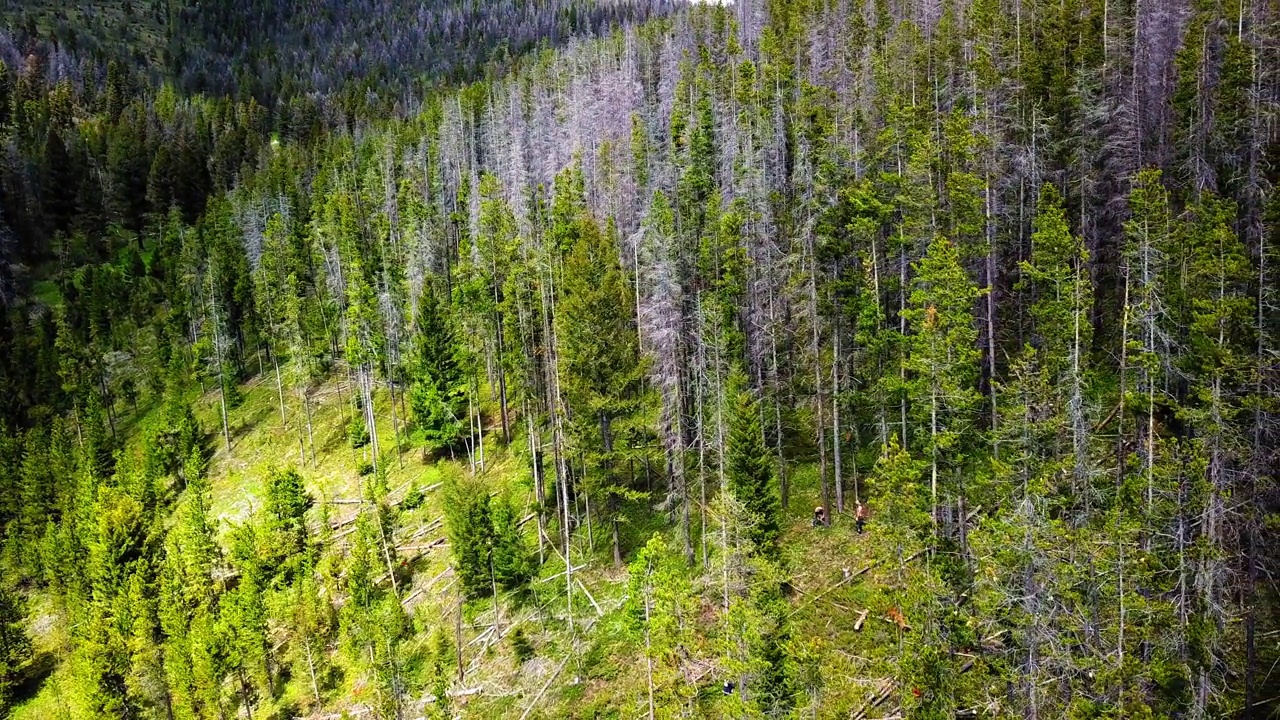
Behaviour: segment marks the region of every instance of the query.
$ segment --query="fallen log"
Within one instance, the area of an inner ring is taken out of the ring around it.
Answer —
[[[414,551],[428,551],[447,543],[447,538],[442,537],[432,541],[424,545],[416,545],[400,546],[396,548],[397,552]]]
[[[489,635],[493,633],[496,628],[495,626],[489,626],[489,627],[467,643],[464,647],[469,647],[477,643],[486,641]],[[470,672],[469,668],[468,672]]]
[[[596,609],[598,616],[603,616],[603,612],[600,607],[596,602],[594,598],[586,587],[582,582],[580,578],[575,578],[576,582],[586,595],[593,606]]]
[[[554,575],[546,578],[542,578],[538,580],[539,583],[548,582],[552,580],[556,579],[564,575],[567,571],[562,571]],[[572,572],[577,572],[588,567],[585,563],[584,565],[572,568]]]
[[[414,533],[404,540],[404,542],[410,542],[438,528],[443,524],[443,520],[437,519],[415,530]]]
[[[836,584],[824,591],[816,595],[812,596],[810,600],[793,610],[788,617],[797,613],[820,599],[827,594],[837,589],[852,580],[865,574],[875,567],[876,563],[874,561],[865,567],[857,571],[846,576]]]
[[[521,715],[519,720],[526,720],[530,713],[539,702],[549,687],[559,675],[570,659],[574,656],[574,652],[569,652],[561,663],[540,690]]]
[[[352,527],[339,533],[330,538],[330,542],[336,541],[353,533],[359,528],[356,527]]]

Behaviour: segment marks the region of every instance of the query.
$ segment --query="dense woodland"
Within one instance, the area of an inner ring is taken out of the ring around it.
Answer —
[[[618,23],[637,22],[673,11],[683,0],[420,0],[411,3],[382,0],[304,2],[300,0],[229,0],[190,4],[175,0],[94,0],[71,7],[53,0],[0,0],[0,13],[11,37],[0,37],[0,57],[28,50],[32,43],[53,44],[57,75],[86,73],[85,63],[98,66],[112,59],[152,80],[168,78],[184,91],[253,98],[264,105],[288,97],[342,95],[348,103],[361,102],[370,93],[382,96],[381,113],[425,88],[462,80],[503,66],[514,57],[537,46],[562,43],[572,37],[599,34]]]
[[[1271,718],[1280,710],[1280,545],[1276,263],[1280,229],[1280,8],[1265,0],[741,0],[730,5],[437,2],[413,12],[367,2],[382,29],[376,43],[344,2],[301,14],[290,2],[167,9],[210,41],[154,66],[13,23],[0,41],[0,529],[0,716],[91,718],[455,717]],[[205,57],[230,57],[255,87],[213,73]],[[872,513],[864,533],[853,526],[859,503]],[[236,17],[256,28],[237,47]],[[342,498],[324,483],[336,463]]]

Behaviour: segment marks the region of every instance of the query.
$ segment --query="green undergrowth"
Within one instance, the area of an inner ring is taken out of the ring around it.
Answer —
[[[396,506],[397,588],[414,628],[403,650],[406,676],[429,688],[427,660],[442,642],[461,638],[463,674],[458,676],[456,651],[451,651],[448,686],[450,712],[466,717],[629,718],[646,714],[645,654],[627,610],[627,564],[655,533],[682,554],[678,520],[662,502],[664,489],[656,483],[649,498],[629,502],[618,532],[624,567],[614,566],[610,528],[596,519],[577,528],[571,545],[572,587],[567,587],[557,519],[546,518],[546,540],[539,544],[531,475],[522,451],[528,441],[517,433],[504,447],[495,412],[485,413],[485,464],[476,470],[491,493],[507,492],[519,510],[527,549],[541,563],[527,590],[464,603],[452,572],[440,488],[447,478],[472,472],[464,447],[424,462],[420,449],[403,442],[397,453],[390,401],[385,389],[374,397],[388,502]],[[857,536],[849,516],[837,516],[830,528],[812,528],[811,512],[821,495],[816,467],[807,464],[792,467],[781,558],[789,589],[794,655],[844,681],[805,691],[823,694],[823,707],[853,713],[876,692],[902,637],[885,615],[899,601],[895,584],[904,580],[883,562],[893,554],[873,533]],[[308,521],[333,573],[347,551],[372,457],[368,445],[353,449],[346,431],[353,411],[350,388],[331,380],[314,393],[311,411],[315,458],[305,440],[305,417],[296,397],[287,393],[284,423],[273,375],[269,372],[239,388],[239,401],[228,413],[230,450],[223,438],[217,393],[205,392],[196,405],[196,417],[208,434],[212,507],[225,550],[234,524],[245,522],[264,502],[265,480],[271,468],[297,468],[314,502]],[[696,562],[688,574],[694,590],[697,633],[680,664],[690,708],[705,716],[724,716],[718,653],[722,612],[715,557],[719,538],[714,512],[704,513],[692,512],[690,545]],[[323,707],[313,707],[309,682],[292,676],[270,706],[260,708],[255,717],[335,717],[345,711],[356,717],[371,698],[363,676],[345,667],[341,649],[329,649],[335,669],[326,682]],[[66,715],[67,668],[55,664],[68,638],[52,600],[37,595],[31,630],[38,656],[51,664],[38,693],[14,712],[14,720],[48,720]],[[118,420],[128,451],[142,441],[139,432],[162,408],[141,407]],[[409,717],[427,717],[438,705],[427,692],[410,699]],[[881,565],[841,585],[844,568],[855,573],[874,561]],[[860,631],[853,628],[863,610],[868,612]],[[703,570],[704,541],[710,564]]]

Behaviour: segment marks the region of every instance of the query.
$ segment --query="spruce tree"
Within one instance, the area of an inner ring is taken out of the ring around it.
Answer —
[[[372,283],[363,264],[357,259],[352,261],[347,273],[348,283],[346,290],[347,307],[345,315],[346,349],[346,359],[354,372],[359,392],[357,404],[363,414],[363,428],[370,438],[370,460],[374,473],[379,470],[381,454],[374,403],[375,375],[384,356],[386,339],[383,335],[378,302]]]
[[[974,447],[977,407],[980,397],[977,388],[977,369],[979,354],[976,345],[977,333],[972,316],[972,307],[980,292],[964,271],[956,246],[944,237],[938,236],[930,243],[925,257],[918,263],[909,306],[903,313],[913,332],[906,367],[913,373],[908,388],[917,423],[913,446],[930,461],[930,494],[935,524],[941,521],[938,504],[944,482],[950,490],[946,495],[955,496],[963,491],[958,482],[960,474],[965,470]]]
[[[493,571],[497,584],[507,590],[515,590],[528,582],[534,572],[531,559],[518,523],[520,519],[513,501],[508,493],[500,493],[490,504],[490,515],[493,547],[492,552]]]
[[[626,609],[630,625],[642,638],[646,667],[649,713],[654,716],[660,708],[664,715],[678,706],[686,707],[695,695],[695,689],[684,682],[679,670],[679,659],[694,643],[692,616],[695,611],[693,590],[687,576],[687,568],[680,557],[669,548],[661,536],[655,533],[630,564]]]
[[[768,557],[776,557],[782,522],[780,502],[775,484],[772,458],[764,440],[759,403],[739,369],[730,376],[728,387],[732,402],[726,446],[726,488],[748,513],[750,525],[746,533],[753,545],[753,552]]]
[[[268,470],[266,481],[266,497],[263,520],[264,524],[263,550],[270,559],[273,574],[287,584],[296,572],[306,565],[311,554],[305,517],[305,513],[312,506],[312,500],[305,488],[301,476],[293,469],[273,469]]]
[[[447,529],[454,561],[454,570],[468,598],[475,599],[492,595],[495,569],[492,565],[494,537],[489,495],[484,484],[472,478],[453,477],[447,480],[444,490],[444,504]]]
[[[328,648],[334,626],[333,608],[325,598],[320,595],[320,585],[316,580],[313,567],[307,566],[300,572],[291,592],[288,622],[292,636],[290,653],[295,669],[295,676],[305,678],[312,702],[317,705],[322,702],[322,688],[326,686],[330,663]]]
[[[584,215],[576,219],[577,240],[564,265],[563,297],[556,314],[558,349],[562,391],[569,407],[572,437],[578,451],[585,455],[589,467],[581,488],[590,500],[603,504],[606,519],[612,525],[615,562],[621,564],[617,524],[621,521],[622,501],[635,496],[620,468],[639,405],[643,367],[638,349],[631,290],[620,264],[616,240],[608,233],[602,233],[593,219]]]
[[[465,427],[462,419],[466,413],[466,383],[461,350],[452,321],[446,307],[442,307],[430,282],[425,282],[414,322],[412,343],[414,347],[408,367],[411,385],[409,391],[410,416],[415,435],[422,444],[424,462],[428,453],[449,447],[461,437]]]

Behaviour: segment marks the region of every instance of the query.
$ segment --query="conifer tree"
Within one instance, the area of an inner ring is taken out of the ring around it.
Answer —
[[[915,375],[909,387],[917,424],[914,446],[930,461],[930,496],[935,524],[942,522],[939,512],[940,482],[952,489],[947,495],[962,494],[958,476],[965,469],[976,429],[977,389],[977,334],[972,317],[972,306],[980,292],[968,278],[960,261],[956,246],[940,235],[930,243],[926,255],[918,264],[909,307],[902,313],[913,330],[907,366]]]
[[[454,559],[454,569],[468,598],[487,597],[493,593],[494,579],[494,569],[491,563],[494,540],[489,495],[484,485],[475,479],[454,477],[448,480],[445,488],[444,501],[448,534]]]
[[[267,638],[267,615],[265,594],[274,569],[267,564],[259,530],[252,522],[232,528],[231,557],[240,577],[238,585],[219,599],[218,632],[226,638],[225,659],[242,707],[248,710],[262,698],[270,697],[272,690],[272,650]]]
[[[635,495],[622,471],[622,461],[639,406],[643,368],[639,355],[631,291],[622,270],[616,241],[610,234],[601,232],[593,219],[583,215],[577,219],[577,240],[564,264],[563,297],[556,314],[561,387],[568,406],[575,449],[585,455],[589,466],[581,488],[588,498],[604,504],[605,517],[612,526],[615,564],[621,565],[618,527],[622,502]]]
[[[430,282],[425,282],[414,321],[412,353],[408,368],[411,379],[409,393],[410,415],[416,436],[422,444],[424,462],[428,453],[450,447],[465,432],[461,417],[466,413],[466,383],[461,354],[453,323],[446,308],[442,307]]]
[[[527,583],[531,577],[534,569],[518,523],[520,519],[512,499],[507,493],[500,493],[490,504],[490,517],[492,528],[493,545],[492,552],[493,575],[497,584],[506,590],[515,590]]]
[[[296,572],[309,563],[311,553],[305,516],[312,503],[299,474],[293,468],[283,469],[272,468],[267,472],[262,549],[268,559],[268,564],[273,568],[272,574],[288,584]]]
[[[629,620],[642,636],[646,666],[648,711],[650,717],[666,716],[678,707],[687,708],[694,695],[694,689],[683,682],[679,670],[679,658],[693,643],[691,616],[694,612],[694,597],[684,565],[666,544],[659,534],[654,534],[630,564],[627,608]]]
[[[339,620],[346,654],[353,667],[361,673],[372,690],[375,710],[381,717],[397,717],[402,711],[406,696],[412,689],[408,684],[399,644],[408,630],[407,619],[396,594],[387,592],[378,585],[377,579],[384,529],[378,525],[381,521],[376,512],[365,512],[360,516],[354,545],[346,568],[346,587],[349,599],[340,609]]]
[[[145,444],[147,471],[155,476],[180,475],[192,454],[202,455],[204,451],[204,437],[190,404],[174,389],[165,396],[163,416],[148,432]]]
[[[302,569],[291,591],[289,623],[289,628],[292,633],[291,650],[296,676],[305,677],[313,704],[322,703],[322,693],[328,677],[329,660],[328,645],[335,624],[332,607],[319,593],[320,587],[315,578],[313,569],[309,566]]]
[[[214,525],[209,516],[209,489],[202,473],[193,467],[188,472],[188,484],[184,499],[175,512],[176,520],[166,539],[164,554],[159,573],[157,614],[164,639],[163,665],[171,703],[178,718],[202,720],[220,715],[220,686],[223,673],[220,646],[222,641],[215,629],[217,597],[213,573],[220,560],[220,551],[214,536]]]
[[[313,337],[308,326],[307,310],[312,304],[300,296],[302,291],[297,273],[291,273],[285,280],[281,323],[284,345],[288,354],[288,365],[291,377],[291,388],[302,406],[304,423],[299,425],[299,439],[301,451],[300,462],[307,462],[308,456],[313,466],[315,462],[315,446],[311,400],[314,387],[322,377],[322,369],[316,359],[317,353],[313,345]]]
[[[1189,673],[1192,679],[1191,706],[1195,712],[1209,713],[1232,683],[1221,671],[1226,639],[1224,629],[1241,611],[1226,584],[1226,558],[1236,544],[1229,529],[1228,500],[1239,488],[1232,469],[1247,443],[1238,420],[1250,401],[1245,388],[1253,346],[1251,321],[1255,312],[1254,298],[1248,292],[1251,270],[1243,245],[1231,227],[1237,214],[1234,204],[1205,193],[1191,205],[1182,248],[1186,249],[1180,264],[1185,268],[1187,301],[1189,311],[1188,344],[1183,365],[1191,386],[1180,411],[1195,428],[1189,465],[1197,472],[1185,485],[1178,533],[1179,567],[1190,565],[1197,598],[1178,598],[1195,606],[1198,620],[1189,625],[1195,639],[1187,645]],[[1199,550],[1189,548],[1189,526],[1199,526]]]
[[[743,507],[750,518],[751,524],[747,532],[754,548],[753,552],[768,557],[776,557],[782,522],[780,503],[775,485],[771,454],[765,445],[759,405],[752,390],[746,384],[745,378],[739,369],[730,376],[728,385],[732,400],[726,449],[726,488]]]
[[[1043,447],[1030,447],[1025,450],[1054,464],[1070,458],[1071,497],[1083,499],[1089,481],[1091,433],[1085,405],[1090,376],[1089,350],[1093,335],[1092,315],[1093,289],[1087,271],[1088,253],[1080,237],[1070,234],[1060,193],[1054,185],[1046,184],[1041,190],[1032,238],[1032,256],[1021,267],[1023,277],[1018,289],[1029,297],[1033,345],[1022,351],[1023,369],[1014,375],[1024,386],[1017,392],[1029,392],[1043,383],[1058,389],[1051,407],[1041,407],[1040,403],[1024,408],[1013,405],[1012,412],[1021,416],[1023,409],[1035,411],[1035,422],[1052,420],[1059,428]],[[1018,428],[1025,424],[1011,418]]]
[[[381,333],[382,324],[379,319],[379,309],[376,296],[361,262],[357,259],[352,261],[347,277],[345,322],[346,326],[346,358],[355,373],[359,394],[359,405],[363,413],[362,424],[370,439],[370,453],[373,470],[377,473],[381,462],[381,449],[379,444],[374,403],[375,373],[383,354],[385,339]]]
[[[511,271],[512,260],[519,242],[514,215],[502,195],[502,188],[494,176],[486,173],[481,179],[479,188],[480,198],[479,232],[475,245],[477,260],[482,266],[480,273],[486,287],[481,297],[473,299],[466,304],[472,312],[485,312],[490,331],[485,334],[492,338],[492,356],[496,362],[489,363],[496,373],[496,377],[490,376],[497,388],[504,440],[510,441],[510,430],[508,414],[507,359],[510,341],[505,338],[504,294]]]

